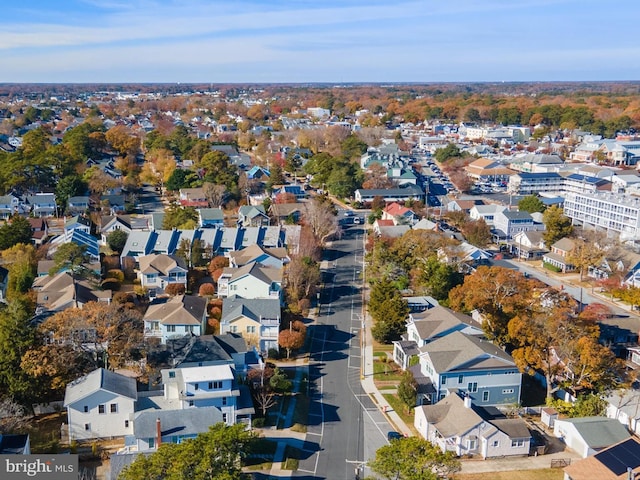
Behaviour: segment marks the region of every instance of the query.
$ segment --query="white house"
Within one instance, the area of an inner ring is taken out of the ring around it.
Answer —
[[[254,411],[252,406],[243,405],[239,400],[241,396],[241,390],[235,379],[235,373],[230,365],[209,365],[209,366],[178,368],[161,370],[164,388],[164,397],[168,399],[174,399],[178,401],[181,409],[208,407],[217,407],[222,413],[222,421],[229,425],[237,423],[241,417],[249,420]]]
[[[488,419],[485,411],[473,405],[469,396],[463,396],[456,392],[452,392],[436,404],[416,407],[414,414],[414,425],[420,436],[437,446],[444,452],[451,451],[459,456],[467,454],[480,456],[484,459],[497,457],[516,456],[527,456],[530,450],[531,436],[525,422],[521,419],[494,418]]]
[[[239,268],[234,268],[230,267],[224,268],[222,273],[218,280],[218,297],[226,297],[230,295],[236,295],[243,298],[275,298],[280,299],[282,292],[282,268],[275,268],[265,267],[259,263],[254,262]]]
[[[618,421],[610,418],[600,417],[582,417],[580,418],[556,419],[554,423],[553,435],[564,441],[567,446],[585,458],[605,448],[622,441],[628,439],[631,435],[625,427]]]
[[[633,389],[627,389],[625,390],[615,391],[609,394],[605,399],[607,403],[606,410],[606,417],[617,420],[623,425],[636,434],[640,434],[640,391]]]
[[[135,379],[128,377],[100,368],[68,384],[65,391],[64,406],[67,410],[67,420],[70,440],[83,440],[124,436],[132,433],[131,415],[134,411],[137,396]]]

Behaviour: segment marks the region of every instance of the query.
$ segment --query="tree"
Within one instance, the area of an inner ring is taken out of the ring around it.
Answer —
[[[584,338],[591,337],[597,342],[599,330],[596,324],[582,322],[575,316],[576,302],[568,293],[548,287],[531,306],[529,312],[522,311],[509,321],[508,328],[509,337],[516,348],[512,351],[512,355],[520,370],[533,375],[537,370],[544,375],[547,387],[547,398],[551,398],[554,392],[559,388],[556,382],[557,376],[565,374],[565,369],[572,372],[576,369],[571,358],[580,355],[581,343]]]
[[[170,283],[164,289],[166,294],[172,296],[184,295],[185,293],[185,286],[184,284],[176,283]]]
[[[244,477],[242,471],[242,458],[251,453],[257,437],[256,433],[246,429],[245,424],[237,424],[228,426],[221,422],[210,427],[208,432],[199,435],[194,439],[188,439],[179,444],[171,443],[164,443],[151,455],[138,455],[135,461],[125,468],[119,476],[119,480],[155,480],[159,479],[226,480],[240,480]]]
[[[0,435],[17,433],[23,431],[29,427],[31,418],[26,415],[24,407],[10,398],[3,398],[0,402]]]
[[[87,191],[88,185],[82,178],[77,175],[70,175],[60,178],[55,189],[57,205],[64,211],[66,211],[69,198],[83,194]]]
[[[595,266],[599,267],[604,259],[606,253],[604,249],[594,242],[588,242],[580,238],[573,239],[574,246],[573,248],[566,257],[566,261],[578,269],[580,273],[580,281],[583,281],[584,274],[588,269],[590,267]]]
[[[440,261],[436,255],[432,254],[423,263],[418,275],[417,283],[425,288],[427,293],[432,296],[438,301],[446,303],[451,290],[462,283],[465,276],[458,271],[456,265],[450,264]]]
[[[492,237],[490,228],[482,217],[478,220],[471,220],[465,223],[461,226],[461,230],[467,242],[477,247],[482,248],[486,247],[491,241]]]
[[[279,345],[287,350],[287,358],[290,358],[290,354],[292,350],[298,350],[304,346],[306,335],[306,327],[302,321],[291,321],[288,328],[283,329],[279,334],[278,341]]]
[[[22,404],[28,404],[38,398],[37,383],[21,366],[22,357],[28,350],[34,346],[36,339],[35,329],[29,322],[33,315],[33,311],[26,299],[11,300],[10,303],[0,309],[0,391]]]
[[[460,470],[460,462],[452,451],[443,452],[436,446],[424,439],[417,437],[408,437],[395,440],[377,450],[375,459],[369,462],[369,467],[384,478],[390,480],[436,480],[440,478],[446,478],[450,475]]]
[[[220,207],[223,203],[226,196],[226,189],[225,185],[218,185],[208,182],[204,182],[202,186],[203,193],[208,202],[210,207]]]
[[[206,297],[210,297],[214,295],[215,293],[215,288],[213,284],[211,283],[205,283],[201,284],[198,291],[198,295],[201,296]]]
[[[89,257],[86,251],[86,246],[77,244],[70,241],[59,246],[53,255],[53,260],[54,264],[49,273],[51,275],[60,271],[69,270],[75,277],[82,269],[84,264],[89,262]]]
[[[329,238],[335,235],[340,231],[334,207],[330,202],[323,201],[320,197],[315,197],[308,203],[305,218],[307,223],[317,240],[319,245],[323,245]]]
[[[37,266],[36,251],[33,245],[19,243],[10,248],[3,250],[1,254],[2,261],[7,268],[9,272],[7,288],[7,298],[10,300],[20,298],[31,289],[34,280],[36,275]]]
[[[269,385],[271,389],[275,392],[279,394],[283,394],[291,391],[293,384],[291,380],[287,376],[285,372],[280,369],[277,366],[274,370],[272,375],[269,380]]]
[[[309,257],[301,257],[298,255],[293,255],[287,269],[287,291],[291,300],[296,301],[305,298],[311,298],[314,294],[321,280],[320,267],[318,263]]]
[[[108,245],[110,249],[118,253],[121,253],[125,245],[128,238],[128,234],[123,230],[117,229],[108,234],[106,239]]]
[[[194,207],[184,207],[174,204],[173,204],[165,209],[165,214],[162,227],[169,230],[174,228],[179,229],[192,229],[196,228],[198,220],[198,214]]]
[[[0,250],[5,250],[19,243],[26,244],[31,244],[32,230],[29,221],[24,217],[15,214],[11,219],[0,228]]]
[[[446,147],[437,149],[435,154],[435,158],[439,163],[443,163],[452,158],[456,158],[462,156],[460,149],[453,143],[449,143]]]
[[[524,196],[518,203],[518,209],[521,211],[525,211],[531,213],[540,212],[544,212],[545,208],[546,208],[544,204],[537,195],[533,195]]]
[[[397,394],[399,398],[407,408],[408,413],[416,406],[418,385],[411,371],[408,370],[402,373],[402,378],[398,386]]]
[[[524,278],[521,273],[507,268],[480,266],[474,273],[465,277],[464,283],[451,290],[449,294],[449,304],[451,308],[457,311],[469,312],[475,309],[483,316],[483,328],[489,337],[504,345],[508,340],[509,334],[507,328],[509,321],[517,314],[526,314],[531,303],[534,288],[537,284],[536,280]]]
[[[399,339],[401,335],[405,330],[405,322],[409,312],[407,303],[402,297],[401,293],[392,283],[385,279],[383,279],[374,283],[371,290],[369,306],[369,311],[374,321],[374,325],[372,329],[372,335],[377,342],[388,344],[395,340]]]
[[[545,226],[545,230],[543,233],[543,238],[546,245],[550,247],[552,245],[557,241],[571,235],[573,228],[570,218],[564,215],[562,208],[554,205],[546,209],[543,214],[543,222]]]

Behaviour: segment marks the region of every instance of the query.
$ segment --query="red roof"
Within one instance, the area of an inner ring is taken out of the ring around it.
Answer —
[[[384,211],[388,214],[394,216],[402,216],[411,211],[410,209],[399,204],[395,202],[393,202],[385,207]]]

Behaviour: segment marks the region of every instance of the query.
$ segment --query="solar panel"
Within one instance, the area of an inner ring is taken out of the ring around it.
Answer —
[[[616,475],[620,475],[626,472],[628,467],[635,469],[640,466],[640,444],[633,437],[617,445],[611,447],[595,455],[595,458],[607,468]]]

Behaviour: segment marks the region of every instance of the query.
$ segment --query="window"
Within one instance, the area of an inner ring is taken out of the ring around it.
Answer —
[[[468,439],[467,442],[467,449],[470,450],[475,450],[476,448],[476,439]]]
[[[155,446],[155,438],[149,438],[148,443],[150,449],[153,449]]]
[[[446,384],[447,377],[446,376],[442,376],[441,384],[444,385]]]
[[[211,389],[209,390],[213,389],[213,382],[208,382],[208,389]]]
[[[220,381],[212,381],[214,382],[210,382],[210,389],[221,389],[223,385],[221,384],[224,382]]]
[[[458,383],[461,384],[463,383],[464,376],[463,375],[459,375],[458,378]]]
[[[83,409],[84,413],[88,413],[89,412],[89,408],[86,404]]]
[[[85,423],[84,426],[85,431],[89,431],[90,429],[90,425],[89,423]]]
[[[477,387],[477,382],[469,382],[467,388],[467,389],[470,393],[474,393],[477,392],[478,388]]]
[[[189,400],[188,405],[189,407],[193,407],[194,406],[194,402],[193,400]]]
[[[104,404],[99,404],[98,407],[99,414],[105,414],[106,412],[106,408]]]
[[[512,394],[514,393],[514,389],[512,388],[510,389],[504,389],[502,390],[502,394]]]
[[[194,390],[199,390],[199,385],[200,384],[196,383],[194,385]]]
[[[516,448],[523,447],[525,443],[524,439],[519,439],[515,440],[512,440],[511,445],[512,448]]]
[[[129,428],[129,420],[125,420],[124,423],[125,428]]]
[[[498,440],[494,440],[492,443],[492,447],[499,447],[499,442]]]
[[[228,422],[227,421],[227,415],[228,414],[224,413],[222,415],[223,419],[222,417],[224,423]]]
[[[175,378],[175,371],[169,371],[169,375],[168,373],[169,378]]]
[[[110,406],[110,413],[117,413],[117,403],[111,403]]]
[[[489,400],[489,396],[490,392],[488,391],[483,391],[483,395],[482,400],[484,402],[488,402]]]
[[[166,328],[168,333],[174,333],[176,330],[176,326],[174,325],[167,325]]]
[[[227,405],[227,397],[222,397],[222,405],[225,406]]]
[[[254,326],[247,326],[246,331],[247,329],[247,333],[255,333],[256,329],[256,327]]]

